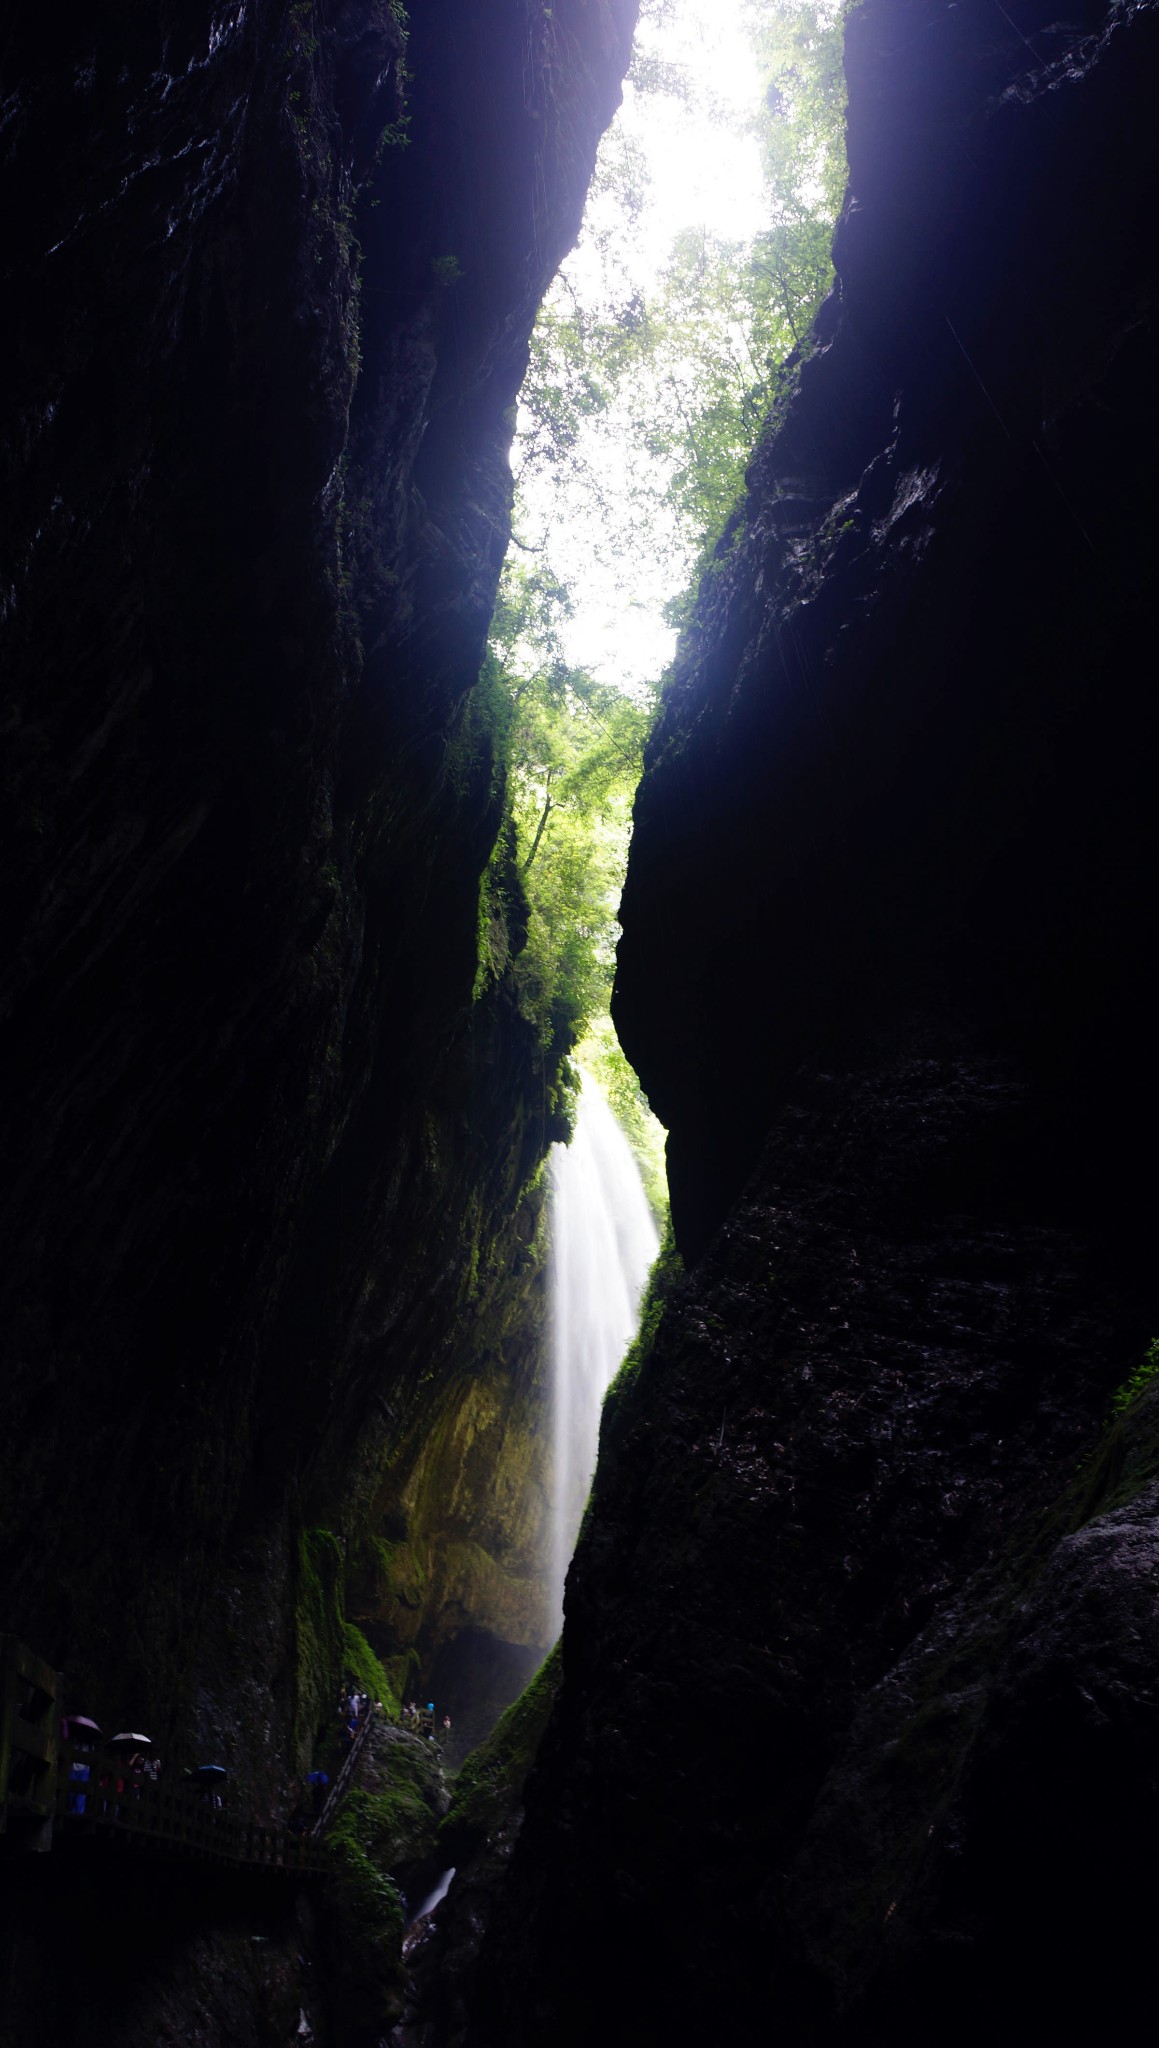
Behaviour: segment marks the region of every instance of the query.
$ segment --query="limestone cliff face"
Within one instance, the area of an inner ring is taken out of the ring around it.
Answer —
[[[492,1454],[514,1489],[525,1466],[535,1344],[507,1349],[506,1276],[520,1314],[534,1280],[525,1189],[551,1136],[561,1046],[542,1047],[520,1013],[510,973],[474,994],[479,877],[496,839],[503,796],[485,706],[472,696],[508,523],[511,416],[538,299],[577,227],[597,140],[616,103],[634,17],[633,0],[392,4],[386,0],[26,10],[4,35],[3,661],[2,1387],[0,1493],[4,1623],[64,1669],[92,1707],[227,1750],[249,1796],[276,1800],[303,1720],[296,1534],[316,1526],[341,1538],[364,1594],[363,1542],[400,1540],[395,1457],[419,1472],[425,1423],[485,1446],[454,1486],[484,1563],[472,1574],[427,1556],[445,1591],[422,1652],[470,1626],[528,1641],[527,1595],[474,1608],[471,1585],[530,1572],[529,1504],[493,1499]],[[415,1632],[392,1596],[375,1616],[383,1652],[403,1650]],[[514,949],[525,910],[511,872],[507,934]]]
[[[750,470],[748,500],[706,580],[648,756],[625,895],[615,1016],[648,1094],[667,1124],[676,1237],[693,1263],[636,1378],[606,1415],[596,1498],[568,1585],[562,1694],[528,1792],[527,1818],[484,1960],[471,2043],[658,2039],[878,2042],[1060,2030],[1146,1995],[1141,1842],[1155,1826],[1155,1410],[1144,1402],[1104,1437],[1111,1396],[1154,1334],[1155,1123],[1147,949],[1156,885],[1156,700],[1145,660],[1155,531],[1155,159],[1147,141],[1159,22],[1153,7],[1092,8],[1062,24],[1043,11],[868,0],[848,20],[850,196],[835,241],[839,285]]]
[[[550,1424],[545,1246],[545,1184],[529,1193],[491,1249],[492,1274],[473,1286],[464,1339],[441,1376],[422,1380],[403,1422],[378,1460],[360,1542],[351,1548],[346,1577],[346,1610],[381,1655],[403,1697],[432,1696],[453,1724],[447,1755],[455,1764],[489,1731],[499,1710],[513,1700],[546,1656],[549,1604],[543,1565],[550,1552],[548,1485]]]
[[[1155,752],[1155,705],[1133,658],[1145,628],[1154,414],[1149,385],[1153,275],[1141,232],[1154,187],[1138,99],[1139,50],[1151,48],[1151,9],[1115,8],[1064,30],[1036,7],[992,24],[970,7],[865,5],[848,22],[850,198],[835,238],[838,289],[823,311],[816,346],[752,462],[748,508],[721,547],[650,747],[624,904],[616,1020],[670,1130],[669,1165],[678,1240],[699,1250],[754,1162],[789,1075],[819,1051],[842,1058],[919,1011],[977,1023],[989,1043],[1018,1052],[1068,1103],[1066,1152],[1084,1176],[1128,1099],[1132,1117],[1153,1114],[1134,1092],[1148,1027],[1137,1000],[1138,919],[1154,874],[1154,814],[1145,794]],[[663,820],[682,822],[667,852]]]

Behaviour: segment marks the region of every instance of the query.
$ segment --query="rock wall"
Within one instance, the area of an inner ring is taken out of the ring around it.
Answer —
[[[562,1693],[527,1793],[527,1818],[484,1955],[470,2043],[685,2040],[703,2029],[735,2040],[845,2043],[1037,2035],[1126,2013],[1147,1995],[1143,1844],[1156,1823],[1156,1408],[1145,1396],[1110,1427],[1111,1399],[1155,1333],[1155,1120],[1147,937],[1154,919],[1156,703],[1146,660],[1156,444],[1150,97],[1159,33],[1154,7],[1091,7],[1062,23],[1040,8],[865,0],[847,21],[849,196],[836,236],[837,286],[750,467],[748,497],[707,574],[648,753],[625,892],[615,1014],[625,1047],[666,1125],[676,1239],[691,1265],[637,1374],[606,1412],[595,1501],[568,1584]]]
[[[818,343],[752,464],[750,506],[722,544],[651,746],[625,900],[616,1020],[670,1130],[669,1165],[678,1240],[699,1250],[752,1166],[789,1075],[819,1048],[843,1055],[918,1011],[971,1020],[1071,1098],[1066,1152],[1083,1176],[1124,1102],[1083,1115],[1092,1071],[1131,1099],[1146,1030],[1136,999],[1137,928],[1153,874],[1154,837],[1145,789],[1154,751],[1154,703],[1135,675],[1151,532],[1146,500],[1155,417],[1147,392],[1153,276],[1139,237],[1154,186],[1137,116],[1136,54],[1152,34],[1149,8],[1094,10],[1088,29],[1049,25],[1046,14],[865,5],[848,26],[850,195],[834,244],[839,286],[822,314]],[[675,847],[665,848],[662,819],[688,816]]]
[[[210,1747],[233,1767],[240,1799],[277,1807],[333,1677],[333,1643],[303,1621],[316,1591],[300,1560],[347,1555],[353,1600],[385,1654],[416,1641],[413,1616],[367,1578],[374,1545],[399,1538],[400,1489],[449,1486],[448,1441],[477,1445],[453,1481],[458,1515],[474,1529],[472,1571],[443,1556],[429,1515],[415,1536],[439,1600],[419,1631],[424,1660],[472,1628],[500,1704],[521,1673],[490,1670],[527,1646],[536,1501],[524,1499],[536,1344],[507,1337],[534,1290],[534,1169],[558,1127],[559,1044],[543,1047],[520,1011],[510,970],[476,988],[479,882],[501,824],[503,787],[478,667],[508,527],[512,414],[538,299],[576,232],[598,137],[616,105],[635,13],[633,0],[501,0],[484,11],[461,0],[181,0],[183,4],[26,12],[4,30],[2,429],[3,918],[0,1467],[3,1623],[68,1674],[71,1704],[151,1728],[173,1763]],[[506,942],[516,952],[527,913],[509,861]]]

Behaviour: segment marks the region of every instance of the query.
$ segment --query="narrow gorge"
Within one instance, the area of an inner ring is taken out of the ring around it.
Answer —
[[[528,988],[529,894],[487,636],[510,532],[515,411],[539,304],[570,247],[631,57],[637,0],[134,0],[119,8],[15,9],[0,34],[2,948],[0,1199],[0,2043],[3,2048],[646,2048],[713,2037],[836,2048],[1114,2029],[1146,2006],[1159,1707],[1159,1401],[1151,946],[1159,712],[1146,649],[1156,523],[1154,0],[860,0],[844,16],[848,181],[828,298],[782,372],[737,505],[703,572],[647,743],[634,817],[611,1014],[666,1139],[671,1222],[634,1343],[603,1405],[600,1456],[557,1629],[561,1560],[552,1553],[548,1156],[575,1122],[575,1011]],[[167,1854],[111,1825],[133,1795],[109,1768],[45,1830],[27,1791],[56,1761],[14,1749],[20,1644],[61,1677],[58,1710],[152,1737],[171,1783],[196,1766],[228,1772],[229,1808],[278,1844],[276,1871]],[[338,1776],[348,1691],[366,1693],[354,1788],[316,1839],[320,1779]],[[397,1713],[411,1699],[451,1724],[437,1745]],[[637,1208],[632,1289],[659,1241]]]

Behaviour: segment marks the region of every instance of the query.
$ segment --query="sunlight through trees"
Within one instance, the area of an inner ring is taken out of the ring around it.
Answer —
[[[744,468],[772,403],[808,345],[812,319],[831,282],[830,240],[844,185],[841,16],[830,0],[736,0],[731,11],[702,0],[646,0],[622,114],[604,140],[580,243],[553,285],[536,328],[514,450],[514,531],[492,632],[490,684],[502,701],[515,865],[527,902],[527,941],[516,963],[522,1002],[546,1043],[569,1044],[612,1091],[655,1187],[657,1137],[607,1020],[620,890],[643,746],[675,635],[743,487]]]

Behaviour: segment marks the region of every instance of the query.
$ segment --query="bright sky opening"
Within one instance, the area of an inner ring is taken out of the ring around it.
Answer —
[[[643,168],[643,204],[635,220],[628,220],[612,179],[597,177],[580,242],[552,290],[557,304],[571,294],[593,303],[614,289],[622,297],[651,294],[679,231],[692,227],[734,240],[751,240],[768,221],[768,201],[757,140],[749,125],[759,103],[762,79],[744,23],[744,0],[673,0],[647,11],[638,31],[637,50],[643,62],[663,65],[679,92],[640,90],[629,78],[620,112],[601,148],[604,167],[632,150]],[[671,520],[665,532],[632,527],[631,562],[608,554],[607,539],[584,497],[540,476],[526,481],[517,513],[517,530],[528,545],[545,549],[552,567],[573,593],[576,611],[562,633],[566,659],[628,690],[660,675],[673,657],[676,635],[661,615],[664,602],[677,594],[673,558],[682,560],[684,581],[692,567]],[[632,458],[603,434],[596,455],[605,492],[627,496]],[[520,456],[518,440],[512,458],[518,475]],[[650,523],[664,526],[662,510]]]

